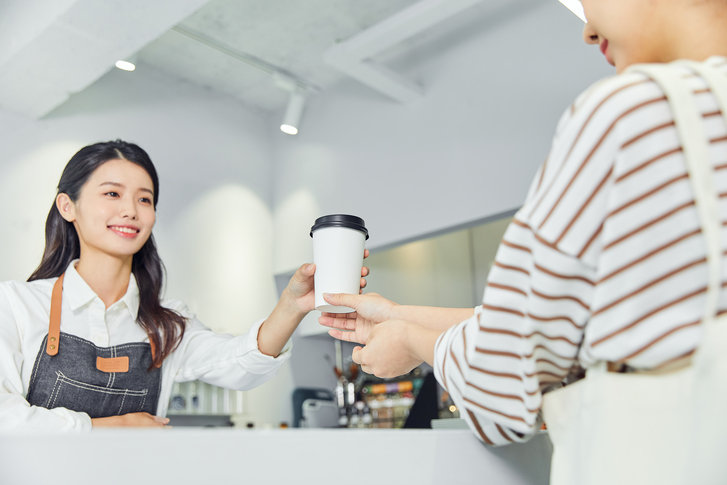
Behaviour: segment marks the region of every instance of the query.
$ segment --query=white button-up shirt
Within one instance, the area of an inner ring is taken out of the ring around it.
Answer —
[[[51,294],[56,278],[27,282],[0,282],[0,431],[15,429],[61,430],[91,430],[91,420],[87,414],[63,408],[48,409],[30,405],[26,399],[32,371],[43,340],[48,332]],[[290,353],[287,348],[276,358],[261,353],[257,345],[257,334],[264,320],[258,321],[245,335],[235,336],[214,333],[197,320],[181,302],[164,300],[162,305],[178,312],[187,318],[186,330],[179,346],[164,360],[161,371],[161,390],[156,415],[165,416],[173,384],[197,379],[218,386],[240,390],[250,389],[267,381],[288,358]],[[76,271],[74,260],[65,272],[60,331],[88,340],[101,348],[133,342],[148,342],[148,336],[136,321],[139,304],[139,292],[135,278],[131,276],[126,294],[107,309],[102,301]]]

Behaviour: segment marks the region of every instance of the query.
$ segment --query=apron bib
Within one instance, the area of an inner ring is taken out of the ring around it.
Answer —
[[[662,86],[670,102],[683,148],[701,225],[706,242],[709,277],[702,340],[690,361],[680,368],[654,372],[619,373],[609,372],[605,362],[588,369],[585,379],[544,396],[542,411],[554,449],[552,459],[550,484],[555,485],[639,484],[680,485],[686,484],[715,485],[727,483],[727,394],[727,314],[717,318],[717,300],[721,285],[722,231],[717,195],[714,185],[707,141],[702,129],[702,118],[695,105],[691,91],[672,68],[656,65],[638,65],[628,69],[646,74]],[[707,65],[686,63],[705,78],[718,99],[723,115],[727,119],[727,80],[722,73]]]
[[[113,416],[136,412],[156,413],[161,383],[161,369],[156,367],[150,370],[152,359],[152,350],[149,343],[130,343],[108,347],[99,347],[88,341],[73,335],[60,332],[60,324],[63,274],[54,285],[51,302],[49,331],[42,343],[36,359],[31,377],[27,399],[30,404],[50,409],[60,407],[86,413],[92,418]]]

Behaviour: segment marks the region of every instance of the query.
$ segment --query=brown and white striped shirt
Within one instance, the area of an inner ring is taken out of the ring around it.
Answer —
[[[525,202],[506,231],[488,279],[482,306],[477,308],[474,317],[447,330],[436,343],[434,369],[438,381],[448,390],[464,417],[484,442],[497,445],[526,439],[538,429],[543,390],[561,382],[576,363],[586,367],[600,361],[624,363],[638,369],[652,369],[693,352],[700,341],[707,283],[706,248],[701,232],[685,162],[669,105],[660,87],[641,73],[625,73],[599,82],[581,95],[560,121],[548,159],[537,174]],[[705,81],[684,68],[677,66],[694,92],[710,143],[710,154],[724,222],[727,227],[727,123]],[[727,58],[715,57],[705,61],[724,72],[727,84]],[[721,291],[719,311],[727,311],[727,291]],[[727,281],[726,266],[722,264],[723,281]]]

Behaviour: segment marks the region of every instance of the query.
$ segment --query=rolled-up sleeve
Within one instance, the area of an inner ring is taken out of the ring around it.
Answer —
[[[493,403],[480,403],[471,398],[468,387],[473,385],[482,392],[483,388],[471,382],[470,368],[468,353],[473,353],[478,330],[478,323],[482,309],[475,308],[475,316],[450,328],[439,337],[435,347],[435,363],[434,367],[435,377],[449,393],[454,403],[458,405],[462,417],[467,421],[469,426],[482,441],[489,445],[499,445],[525,441],[531,437],[507,427],[513,416],[499,408],[502,403],[507,410],[507,401],[512,398],[512,394],[505,392],[490,392]]]
[[[290,356],[290,342],[279,355],[275,357],[264,354],[260,351],[257,342],[257,337],[264,320],[257,321],[245,334],[237,336],[215,333],[204,325],[182,305],[178,304],[171,307],[188,318],[184,338],[172,357],[175,369],[174,380],[180,382],[198,380],[222,387],[239,390],[251,389],[271,379]]]

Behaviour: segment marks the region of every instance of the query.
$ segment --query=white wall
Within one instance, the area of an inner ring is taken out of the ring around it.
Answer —
[[[371,236],[367,247],[374,248],[513,209],[521,204],[532,176],[547,154],[556,122],[573,98],[593,81],[611,72],[594,46],[586,46],[581,39],[582,23],[554,0],[529,9],[516,4],[471,36],[461,35],[451,50],[433,57],[425,49],[422,60],[404,73],[408,78],[423,80],[426,97],[409,105],[397,104],[351,81],[312,100],[304,116],[299,136],[276,143],[275,220],[276,236],[276,271],[281,272],[308,256],[305,241],[312,221],[319,214],[340,212],[356,214],[365,218]]]

